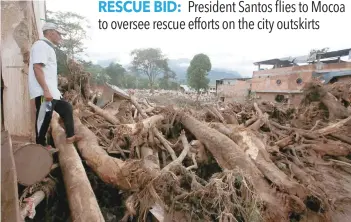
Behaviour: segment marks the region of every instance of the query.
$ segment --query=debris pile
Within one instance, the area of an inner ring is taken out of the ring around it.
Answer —
[[[336,88],[331,90],[312,82],[305,90],[306,94],[304,103],[300,108],[285,110],[268,102],[245,104],[223,104],[209,103],[203,104],[201,110],[173,105],[160,105],[136,94],[123,99],[116,93],[110,103],[97,105],[98,99],[91,92],[90,97],[80,96],[67,97],[75,105],[75,131],[84,137],[77,144],[77,149],[87,165],[101,181],[123,192],[125,214],[121,221],[127,221],[131,216],[143,222],[150,213],[160,221],[333,221],[351,221],[351,157],[351,117],[348,103],[349,95],[334,94]],[[53,118],[51,127],[59,127],[58,118]],[[103,212],[106,221],[115,221],[109,217]],[[79,88],[86,88],[83,83]]]
[[[216,97],[215,94],[209,93],[202,93],[198,95],[197,93],[184,93],[180,91],[164,90],[156,90],[152,93],[150,93],[150,90],[134,90],[134,96],[140,99],[146,98],[151,102],[158,104],[166,105],[177,104],[178,107],[182,107],[186,106],[197,107],[200,103],[204,103],[204,102],[208,103],[210,102],[214,103],[216,101]]]

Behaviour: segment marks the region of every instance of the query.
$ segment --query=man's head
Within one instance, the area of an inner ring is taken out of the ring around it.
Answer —
[[[57,25],[53,23],[45,23],[42,30],[45,37],[50,40],[50,41],[56,45],[59,45],[62,39],[62,35],[65,35],[65,33],[59,29]]]

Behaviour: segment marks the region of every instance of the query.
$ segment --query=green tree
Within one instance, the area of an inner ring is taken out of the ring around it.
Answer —
[[[190,65],[187,70],[187,77],[188,85],[193,88],[199,93],[201,89],[205,89],[204,90],[208,89],[208,85],[210,81],[207,77],[208,76],[208,72],[212,70],[212,65],[210,60],[208,56],[202,53],[194,56],[190,63]]]
[[[106,74],[110,77],[111,81],[110,80],[111,84],[121,87],[125,87],[125,77],[126,71],[121,64],[116,63],[112,62],[109,66],[105,68],[105,70]]]
[[[133,89],[137,88],[137,77],[129,73],[128,72],[125,76],[125,85],[124,87],[128,89],[134,88]]]
[[[48,19],[45,21],[54,23],[58,25],[61,29],[67,33],[67,35],[63,36],[63,40],[60,49],[67,55],[69,59],[73,59],[81,54],[85,49],[83,41],[88,38],[87,31],[90,27],[88,20],[84,17],[76,13],[72,12],[63,12],[59,11],[55,12],[51,11],[47,11]]]
[[[132,70],[133,70],[144,75],[146,75],[149,81],[149,85],[151,92],[153,92],[155,85],[157,77],[163,73],[171,71],[168,65],[168,59],[163,55],[161,50],[159,49],[152,48],[148,48],[146,49],[138,49],[134,50],[130,53],[133,58],[132,63]]]
[[[68,35],[62,36],[63,40],[60,46],[56,49],[58,68],[58,73],[64,75],[70,74],[68,66],[68,60],[71,59],[80,58],[80,54],[84,52],[85,49],[83,41],[87,38],[87,31],[90,27],[89,23],[86,18],[78,14],[71,12],[63,12],[59,11],[55,12],[47,10],[48,19],[45,21],[50,22],[57,24],[62,30],[64,30]]]
[[[164,73],[163,77],[159,79],[159,87],[162,89],[171,89],[172,81],[175,80],[176,77],[176,73],[174,71],[170,70],[166,70]]]
[[[111,77],[108,75],[103,67],[97,64],[94,64],[90,61],[88,61],[80,60],[80,63],[84,66],[84,70],[92,74],[92,79],[96,84],[101,85],[107,82],[109,82],[111,81]]]

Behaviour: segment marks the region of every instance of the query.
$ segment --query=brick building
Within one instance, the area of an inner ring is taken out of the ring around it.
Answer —
[[[251,78],[225,78],[227,79],[216,80],[216,88],[217,96],[221,101],[226,102],[231,102],[235,101],[237,102],[241,102],[245,101],[248,97],[250,93],[251,82]]]
[[[259,70],[253,72],[253,76],[251,82],[251,96],[259,100],[264,100],[282,102],[295,105],[299,104],[302,98],[302,89],[304,84],[312,80],[312,78],[317,78],[326,84],[340,81],[351,80],[351,62],[346,62],[341,60],[341,57],[350,55],[351,48],[342,50],[318,54],[316,56],[312,61],[306,56],[303,57],[274,59],[254,63],[258,66]],[[263,65],[270,65],[274,68],[263,70],[260,68]]]

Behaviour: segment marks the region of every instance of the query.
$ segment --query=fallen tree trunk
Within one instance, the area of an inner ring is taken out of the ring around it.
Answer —
[[[76,132],[83,136],[81,140],[77,142],[78,146],[78,149],[81,154],[83,159],[85,159],[88,165],[104,182],[112,185],[117,187],[122,190],[137,191],[140,187],[144,185],[150,180],[155,177],[156,177],[155,172],[151,170],[144,166],[144,162],[141,160],[131,160],[123,161],[117,158],[114,158],[108,155],[106,151],[98,145],[97,139],[93,132],[89,130],[86,126],[82,124],[79,118],[76,114],[74,117],[74,126]]]
[[[72,221],[80,221],[84,222],[91,221],[97,221],[101,222],[105,221],[101,212],[94,193],[91,186],[83,166],[80,158],[73,144],[66,144],[66,135],[64,130],[59,124],[59,117],[57,113],[54,113],[51,122],[52,133],[55,145],[59,150],[58,155],[66,189],[69,205],[71,213]]]
[[[290,180],[288,176],[283,172],[272,162],[263,142],[258,138],[254,135],[252,131],[248,129],[239,129],[235,131],[228,129],[224,126],[220,128],[216,127],[219,131],[226,135],[241,147],[246,154],[254,161],[258,169],[272,182],[279,187],[280,190],[288,193],[292,195],[296,195],[303,199],[307,196],[304,188],[300,184]]]
[[[181,123],[199,140],[203,143],[217,161],[220,166],[225,169],[233,169],[238,168],[243,171],[245,175],[249,176],[252,180],[253,185],[259,196],[267,205],[265,219],[271,219],[274,221],[288,221],[288,212],[292,209],[288,209],[280,198],[275,195],[273,189],[269,186],[267,181],[264,178],[262,174],[251,160],[237,144],[225,135],[209,127],[205,124],[188,115],[183,113],[180,119]]]
[[[329,114],[329,120],[337,119],[340,118],[344,118],[350,115],[350,113],[345,106],[344,106],[338,101],[336,97],[331,94],[331,93],[328,92],[322,97],[321,102],[328,108]]]
[[[108,121],[113,124],[118,124],[120,123],[118,119],[116,118],[111,114],[107,111],[102,109],[99,107],[95,105],[91,102],[89,101],[87,104],[99,115],[103,117]]]

